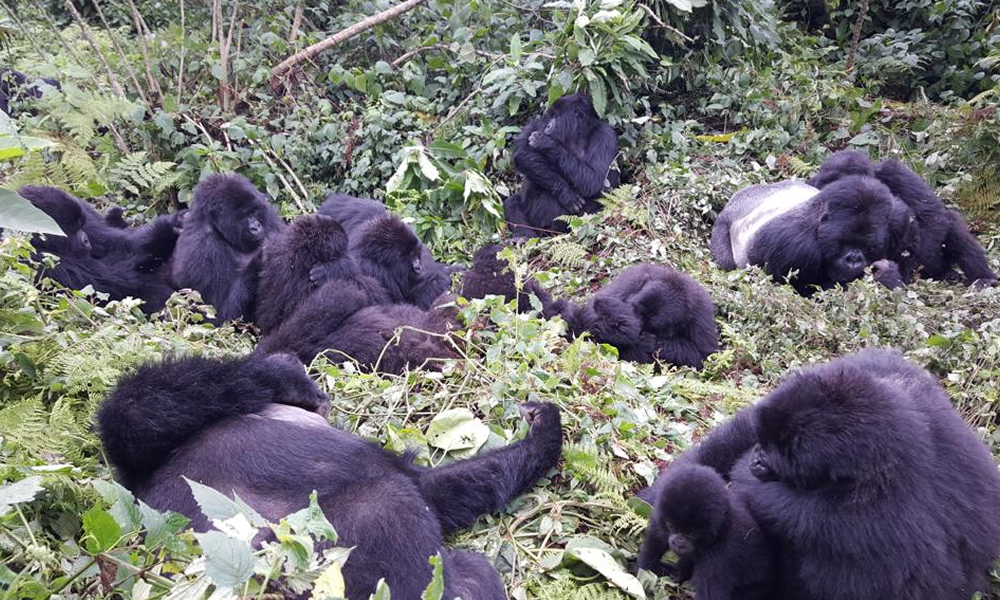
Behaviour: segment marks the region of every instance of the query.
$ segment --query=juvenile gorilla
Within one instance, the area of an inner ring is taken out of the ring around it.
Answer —
[[[861,278],[868,266],[876,264],[876,278],[891,288],[900,284],[901,278],[898,259],[915,248],[919,234],[909,207],[894,197],[890,189],[873,177],[848,175],[837,179],[820,190],[799,181],[753,186],[736,193],[717,218],[713,228],[711,250],[715,262],[725,271],[759,264],[777,282],[788,282],[801,294],[810,296],[817,288],[826,289]]]
[[[453,310],[444,308],[425,310],[413,305],[390,303],[384,289],[372,278],[360,276],[347,280],[330,280],[309,297],[276,331],[262,339],[256,351],[263,353],[286,352],[294,354],[306,365],[322,352],[335,362],[353,359],[366,369],[388,373],[401,373],[406,369],[458,356],[447,334],[458,327]]]
[[[638,556],[638,566],[660,575],[671,574],[679,583],[691,579],[699,599],[718,600],[769,600],[773,577],[773,556],[768,542],[742,500],[733,493],[720,475],[708,467],[694,465],[675,467],[659,479],[652,493],[654,511],[646,538]],[[662,563],[662,555],[668,547],[678,556],[678,563],[672,567]]]
[[[505,600],[501,580],[484,556],[444,548],[443,536],[471,525],[480,515],[498,510],[534,485],[557,461],[561,452],[561,428],[559,410],[552,404],[525,403],[520,410],[531,426],[527,437],[508,446],[434,469],[415,466],[409,457],[393,454],[352,434],[330,426],[321,415],[327,401],[292,358],[282,355],[238,360],[213,361],[186,359],[141,367],[135,375],[123,379],[98,411],[97,422],[110,461],[124,484],[153,508],[177,511],[191,518],[196,531],[210,528],[182,476],[229,494],[233,489],[265,518],[275,521],[307,505],[310,493],[316,489],[320,506],[339,534],[338,545],[354,548],[343,570],[348,599],[367,600],[381,577],[389,584],[393,599],[418,600],[432,577],[428,558],[440,552],[444,561],[444,598]]]
[[[543,116],[528,123],[515,141],[514,164],[525,178],[520,191],[508,197],[504,204],[507,221],[514,237],[530,237],[548,233],[568,231],[567,225],[555,219],[562,215],[576,215],[601,211],[601,205],[597,200],[601,195],[611,165],[618,151],[617,135],[610,126],[599,119],[588,95],[579,93],[560,97]]]
[[[374,200],[335,194],[328,197],[318,211],[338,221],[347,232],[351,255],[362,273],[376,279],[384,286],[393,302],[414,304],[425,309],[430,308],[438,297],[450,288],[450,270],[444,265],[437,262],[410,226],[387,212],[382,204]],[[313,271],[313,278],[318,282],[339,275],[321,267]]]
[[[698,464],[710,467],[726,478],[771,542],[776,552],[775,587],[770,599],[783,600],[967,600],[977,591],[987,592],[987,573],[1000,553],[1000,475],[988,449],[962,419],[937,381],[893,351],[871,349],[796,373],[757,404],[745,409],[673,464],[661,478],[682,465]]]
[[[172,267],[173,282],[180,288],[190,288],[200,292],[203,300],[216,308],[219,322],[242,317],[252,320],[260,266],[260,250],[265,238],[283,229],[283,224],[264,196],[244,177],[234,174],[216,174],[204,179],[194,190],[193,205],[184,219],[184,227],[178,240]]]
[[[348,242],[347,235],[339,223],[324,214],[299,216],[290,226],[267,241],[263,249],[262,266],[257,294],[258,301],[255,321],[262,333],[266,334],[277,329],[317,288],[311,277],[314,269],[320,266],[342,278],[351,278],[359,274],[352,260],[347,254]]]
[[[174,290],[167,280],[166,264],[172,256],[178,235],[176,224],[179,218],[174,215],[163,215],[142,227],[124,229],[112,227],[88,204],[57,188],[46,186],[27,186],[19,189],[20,194],[46,213],[53,217],[70,238],[65,239],[54,236],[33,236],[33,243],[39,251],[53,253],[61,258],[58,266],[45,274],[67,287],[80,290],[90,284],[99,292],[107,293],[112,300],[134,297],[144,301],[143,310],[148,313],[160,311]]]
[[[508,303],[516,298],[518,312],[526,312],[532,309],[530,297],[533,293],[544,306],[552,301],[550,297],[535,279],[525,281],[521,291],[517,289],[515,276],[507,262],[496,255],[504,249],[501,245],[486,245],[474,254],[472,266],[463,275],[462,296],[469,299],[483,298],[489,295],[503,296]]]
[[[588,331],[595,341],[615,346],[623,360],[648,363],[659,360],[675,365],[701,368],[705,358],[719,349],[718,334],[715,323],[715,306],[707,292],[692,278],[665,266],[647,264],[628,267],[610,283],[596,293],[592,299],[582,306],[560,299],[546,307],[545,316],[562,315],[574,337]]]
[[[17,113],[11,108],[11,100],[17,100],[23,98],[41,98],[42,94],[39,88],[40,84],[47,84],[59,89],[60,85],[58,80],[51,78],[32,78],[25,74],[9,68],[0,67],[0,110],[11,117],[16,117]]]

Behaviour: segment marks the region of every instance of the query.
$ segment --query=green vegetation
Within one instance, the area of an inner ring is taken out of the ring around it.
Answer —
[[[437,373],[414,371],[398,378],[360,374],[348,365],[314,364],[309,371],[332,397],[334,424],[436,465],[524,434],[516,406],[528,398],[554,401],[564,410],[565,457],[551,477],[501,513],[483,519],[449,543],[486,552],[516,599],[636,598],[677,599],[691,596],[667,580],[635,582],[623,574],[645,527],[644,509],[629,498],[692,440],[774,386],[791,369],[867,346],[894,346],[939,377],[963,414],[1000,456],[1000,289],[972,290],[924,281],[894,292],[867,280],[805,300],[756,271],[724,273],[712,265],[707,242],[712,217],[734,191],[749,184],[809,174],[832,149],[849,147],[908,162],[971,218],[996,270],[1000,265],[1000,66],[1000,10],[993,1],[872,0],[855,54],[850,51],[860,3],[843,0],[718,0],[430,1],[292,69],[274,88],[270,69],[298,50],[396,3],[390,0],[213,2],[113,0],[67,2],[6,0],[0,4],[0,63],[31,74],[57,77],[62,82],[14,120],[0,122],[0,182],[7,189],[34,182],[62,187],[102,208],[117,203],[140,220],[178,205],[204,173],[237,170],[267,192],[285,217],[310,212],[331,191],[378,197],[412,222],[440,259],[465,263],[482,243],[502,235],[501,199],[518,185],[509,150],[514,133],[550,99],[577,88],[587,90],[620,137],[626,186],[608,195],[604,214],[571,218],[572,233],[519,248],[517,267],[554,289],[582,298],[627,265],[667,261],[702,282],[716,300],[723,347],[702,372],[619,363],[613,349],[561,338],[562,324],[518,314],[495,299],[464,306],[470,354]],[[0,598],[202,598],[213,584],[257,599],[319,585],[315,598],[336,596],[343,553],[318,554],[313,544],[336,534],[308,508],[278,524],[257,523],[250,509],[205,493],[210,508],[233,526],[224,537],[183,533],[184,521],[140,505],[113,481],[91,427],[92,412],[121,375],[138,364],[173,353],[236,355],[251,351],[256,335],[247,324],[206,325],[194,294],[176,293],[164,313],[147,320],[132,301],[99,305],[92,290],[66,291],[47,281],[35,285],[26,239],[8,232],[0,244],[0,482]],[[280,543],[252,554],[235,541],[247,532],[243,525],[274,528]],[[488,425],[472,449],[441,444],[440,431]]]

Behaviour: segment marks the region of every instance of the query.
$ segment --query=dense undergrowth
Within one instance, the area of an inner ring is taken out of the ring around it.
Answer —
[[[563,410],[566,444],[561,464],[529,494],[449,541],[491,556],[513,599],[617,598],[644,593],[624,574],[645,526],[644,508],[629,499],[680,451],[733,411],[772,389],[789,370],[864,347],[894,346],[941,378],[959,409],[1000,457],[1000,289],[972,290],[927,281],[893,292],[867,280],[805,300],[755,271],[724,273],[711,263],[707,243],[712,217],[734,191],[749,184],[808,174],[833,149],[848,147],[907,161],[971,217],[995,269],[1000,268],[1000,128],[993,65],[1000,54],[994,2],[908,0],[904,17],[892,16],[893,2],[875,1],[858,50],[856,78],[844,69],[856,16],[845,2],[835,3],[826,24],[815,22],[816,2],[650,0],[643,6],[620,2],[432,2],[317,57],[274,90],[268,70],[294,51],[393,3],[389,2],[217,2],[187,7],[182,21],[175,3],[78,3],[92,48],[63,3],[3,4],[0,63],[34,74],[57,76],[64,83],[0,130],[0,178],[10,190],[26,183],[57,184],[101,207],[120,203],[138,220],[175,207],[203,173],[236,169],[268,192],[285,217],[312,211],[328,191],[377,196],[410,219],[442,260],[466,263],[479,244],[502,235],[501,198],[517,185],[509,154],[512,136],[549,99],[571,89],[586,89],[619,133],[625,186],[607,197],[605,213],[571,219],[572,233],[519,248],[519,271],[539,277],[551,290],[583,298],[624,267],[639,262],[668,262],[704,283],[716,301],[723,348],[701,372],[619,362],[611,348],[561,338],[562,323],[519,314],[496,300],[463,303],[469,354],[438,373],[416,371],[397,377],[360,374],[350,365],[313,364],[309,370],[332,397],[334,424],[435,465],[524,435],[516,405],[531,398],[556,402]],[[332,597],[342,556],[313,552],[325,529],[313,513],[275,524],[282,543],[245,561],[227,560],[218,540],[183,533],[184,522],[137,505],[113,481],[91,426],[92,412],[121,375],[140,363],[175,353],[239,355],[252,349],[256,332],[246,324],[206,325],[196,296],[178,292],[163,313],[148,320],[131,301],[102,305],[91,290],[68,292],[47,281],[35,286],[24,238],[6,234],[0,246],[0,488],[0,598],[201,598],[211,584],[255,597],[301,589],[317,576]],[[646,598],[688,598],[684,589],[642,577]],[[446,450],[433,431],[477,431],[468,447]],[[205,501],[229,517],[241,511],[217,499]]]

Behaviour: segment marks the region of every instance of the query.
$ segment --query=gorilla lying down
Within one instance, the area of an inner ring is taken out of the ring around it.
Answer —
[[[596,342],[614,345],[623,360],[648,363],[658,360],[676,365],[702,368],[704,358],[719,350],[718,333],[715,323],[715,307],[710,295],[692,278],[665,266],[647,264],[628,267],[582,306],[563,299],[550,302],[544,312],[547,317],[561,315],[568,324],[570,334],[575,337],[588,331]]]
[[[192,526],[199,531],[210,529],[182,476],[227,493],[234,492],[273,522],[307,505],[310,493],[316,489],[320,506],[339,534],[339,545],[354,547],[343,571],[348,599],[366,600],[382,577],[389,585],[394,599],[417,600],[432,578],[428,558],[440,551],[444,560],[445,598],[505,600],[501,579],[484,556],[444,548],[443,536],[472,524],[481,515],[498,510],[533,486],[557,461],[561,453],[560,411],[552,404],[524,403],[520,412],[532,426],[525,440],[432,470],[414,465],[409,457],[396,455],[327,423],[328,398],[310,381],[299,362],[285,354],[230,360],[191,358],[146,365],[122,381],[97,412],[97,423],[107,456],[123,484],[154,509],[177,511],[192,519]]]
[[[307,365],[319,354],[326,354],[333,362],[354,359],[364,368],[387,373],[400,373],[409,367],[418,367],[432,361],[458,357],[447,333],[458,327],[453,308],[433,307],[428,311],[411,304],[397,303],[379,279],[365,275],[350,253],[346,253],[346,237],[340,224],[325,214],[301,216],[268,243],[264,251],[259,293],[258,323],[266,334],[256,348],[259,353],[285,352],[294,354]],[[317,282],[315,274],[321,270],[324,280]]]
[[[789,181],[775,184],[753,186],[736,193],[718,217],[712,230],[711,251],[716,263],[725,270],[760,264],[775,281],[791,283],[803,296],[863,277],[865,269],[872,265],[876,279],[891,288],[910,282],[917,273],[926,278],[953,280],[959,278],[954,266],[962,268],[967,284],[995,284],[997,275],[990,269],[984,252],[959,214],[948,210],[919,177],[897,161],[887,161],[876,167],[862,155],[844,151],[831,157],[808,183]]]
[[[40,277],[47,276],[70,289],[82,289],[88,285],[116,300],[132,297],[143,300],[142,311],[151,313],[161,310],[174,290],[169,281],[169,266],[184,219],[183,212],[158,217],[148,224],[133,228],[123,221],[121,209],[116,207],[104,218],[88,204],[57,188],[46,186],[24,186],[18,193],[55,220],[67,237],[37,234],[32,237],[32,244],[39,253],[51,253],[60,259],[54,268],[38,272]]]
[[[652,487],[640,494],[654,505],[654,515],[639,554],[638,566],[662,573],[661,558],[676,536],[690,533],[676,516],[693,510],[678,502],[691,502],[703,515],[693,529],[711,531],[714,523],[730,520],[746,529],[747,519],[718,500],[722,490],[709,479],[678,484],[674,480],[689,467],[709,467],[727,481],[736,500],[745,504],[774,551],[773,589],[762,597],[777,600],[967,600],[977,591],[987,592],[987,574],[1000,552],[1000,475],[988,449],[962,419],[935,378],[893,351],[870,349],[795,373],[760,402],[743,410],[668,467]],[[739,581],[747,576],[746,563],[721,561],[695,553],[694,580]],[[740,556],[745,549],[729,537],[722,538],[723,556]],[[741,593],[710,597],[742,600]],[[672,489],[683,484],[683,495]]]

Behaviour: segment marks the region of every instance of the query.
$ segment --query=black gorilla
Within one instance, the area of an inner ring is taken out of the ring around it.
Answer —
[[[360,276],[347,280],[329,280],[315,292],[274,332],[260,340],[257,351],[262,353],[285,352],[294,354],[306,365],[322,352],[335,362],[353,359],[364,368],[386,373],[400,373],[408,368],[457,357],[453,343],[447,333],[458,328],[453,309],[432,307],[429,311],[410,304],[393,304],[380,284],[371,277]]]
[[[517,312],[526,312],[532,309],[530,298],[533,293],[544,306],[551,302],[550,296],[534,279],[530,278],[524,282],[521,290],[517,290],[515,274],[509,269],[507,261],[496,256],[504,248],[500,245],[486,245],[475,253],[472,265],[463,275],[462,296],[469,299],[483,298],[489,295],[503,296],[508,302],[517,298]]]
[[[646,264],[629,267],[594,295],[592,299],[582,306],[560,299],[546,307],[546,316],[560,314],[566,321],[573,337],[588,331],[595,341],[615,346],[623,360],[648,363],[659,360],[676,365],[701,368],[705,358],[719,349],[718,334],[715,323],[715,306],[710,296],[694,279],[667,266]]]
[[[654,510],[644,544],[638,555],[638,566],[660,575],[671,574],[679,583],[691,579],[699,598],[717,600],[769,600],[773,578],[773,554],[768,542],[742,500],[728,488],[725,480],[711,468],[698,465],[674,467],[657,481],[652,493]],[[663,563],[662,554],[668,546],[678,557],[677,565],[672,567]]]
[[[894,197],[890,189],[874,177],[847,175],[828,184],[821,190],[799,181],[753,186],[736,193],[714,223],[710,250],[717,265],[727,270],[753,265],[761,265],[775,281],[791,283],[800,294],[809,295],[817,288],[827,289],[862,277],[866,267],[881,260],[876,276],[891,288],[900,278],[898,260],[912,250],[919,236],[913,213],[907,205]]]
[[[41,98],[42,94],[38,84],[47,84],[57,88],[61,87],[58,80],[51,78],[32,78],[21,72],[8,68],[0,67],[0,110],[9,116],[16,117],[10,106],[10,101],[22,98]]]
[[[450,269],[436,261],[411,227],[386,211],[385,206],[374,200],[353,197],[341,194],[334,194],[326,198],[318,213],[331,217],[341,224],[347,233],[350,246],[350,252],[361,272],[380,281],[394,302],[410,303],[426,309],[432,306],[436,299],[450,288]],[[339,276],[320,266],[314,273],[314,279],[320,282],[324,279]]]
[[[821,166],[817,173],[805,182],[817,189],[821,189],[830,183],[846,176],[855,175],[871,177],[875,177],[875,166],[867,156],[855,151],[846,150],[833,153]]]
[[[257,307],[255,321],[262,333],[268,333],[278,328],[290,314],[317,289],[311,278],[311,274],[318,265],[342,278],[350,278],[359,274],[352,260],[347,254],[348,242],[347,235],[339,223],[324,214],[299,216],[289,227],[266,242],[262,253],[262,266],[257,293]]]
[[[601,195],[611,165],[618,151],[617,135],[611,127],[599,119],[588,95],[577,93],[559,98],[542,117],[532,120],[515,140],[514,164],[525,179],[520,191],[508,197],[504,203],[507,220],[514,237],[530,237],[547,233],[568,231],[567,225],[555,219],[562,215],[575,215],[601,211],[601,205],[597,200]]]
[[[967,600],[977,591],[987,591],[987,573],[1000,551],[1000,475],[988,449],[962,419],[935,378],[893,351],[871,349],[796,373],[756,405],[744,409],[671,466],[663,477],[682,465],[698,464],[710,467],[732,483],[733,490],[745,503],[776,551],[775,588],[770,598],[781,600]]]
[[[177,511],[189,517],[197,531],[210,528],[182,476],[229,494],[232,490],[272,522],[307,505],[309,494],[315,489],[324,513],[337,530],[340,546],[354,547],[343,571],[348,599],[366,600],[381,577],[389,584],[394,599],[417,600],[432,577],[428,558],[440,551],[444,560],[445,598],[505,600],[501,580],[484,556],[444,548],[443,536],[472,524],[480,515],[497,510],[530,488],[557,462],[561,452],[560,414],[554,404],[522,404],[521,413],[532,426],[526,438],[500,449],[432,470],[413,465],[409,457],[395,455],[354,435],[331,427],[320,414],[327,401],[291,357],[278,355],[240,360],[215,361],[188,359],[141,367],[136,374],[122,380],[97,413],[97,423],[109,459],[124,484],[153,508]]]
[[[101,215],[86,203],[57,188],[45,186],[25,186],[18,191],[25,198],[54,218],[69,238],[35,235],[32,239],[37,250],[54,254],[60,257],[60,263],[54,269],[43,273],[67,287],[80,290],[90,284],[99,292],[107,293],[112,300],[134,297],[144,301],[143,310],[148,314],[162,309],[166,301],[174,291],[168,280],[167,265],[173,253],[178,237],[178,227],[181,217],[174,215],[162,215],[150,223],[140,227],[123,229],[109,226]]]
[[[193,205],[184,219],[184,226],[177,244],[172,267],[173,282],[180,288],[190,288],[200,292],[203,300],[216,308],[218,321],[224,321],[241,317],[253,319],[255,296],[260,266],[260,249],[265,239],[283,228],[283,224],[266,199],[246,178],[235,174],[216,174],[204,179],[194,190]]]

